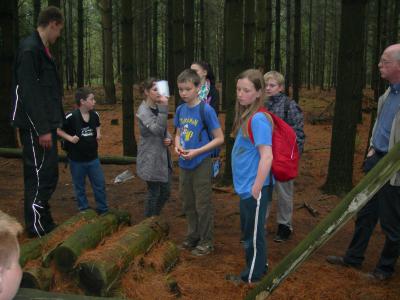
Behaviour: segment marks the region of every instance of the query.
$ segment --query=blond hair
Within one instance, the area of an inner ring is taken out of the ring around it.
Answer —
[[[22,227],[20,223],[14,218],[5,213],[0,210],[0,242],[1,240],[0,247],[0,269],[6,269],[10,268],[12,260],[13,255],[17,255],[19,250],[18,240],[17,239],[17,235],[22,231]]]
[[[280,86],[284,86],[285,80],[284,76],[280,73],[276,71],[270,71],[266,73],[265,73],[263,77],[264,78],[264,82],[266,83],[270,80],[272,79],[276,81]]]
[[[260,91],[261,93],[260,97],[257,97],[256,101],[247,106],[241,105],[237,99],[235,106],[235,116],[232,129],[231,136],[235,137],[241,127],[243,136],[248,137],[247,126],[248,121],[251,116],[258,111],[263,104],[264,94],[264,82],[262,73],[256,69],[248,69],[240,74],[236,79],[236,83],[241,79],[247,79],[253,84],[256,91]]]

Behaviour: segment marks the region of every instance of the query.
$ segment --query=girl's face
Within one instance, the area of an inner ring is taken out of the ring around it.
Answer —
[[[270,79],[265,82],[265,91],[267,96],[273,96],[283,91],[283,86],[278,83],[275,79]]]
[[[207,71],[200,66],[201,65],[196,64],[192,64],[190,68],[195,71],[196,71],[196,72],[203,82],[203,79],[204,81],[207,75]]]
[[[257,98],[261,97],[262,91],[260,90],[257,91],[254,85],[250,80],[246,78],[242,78],[237,81],[236,94],[237,92],[237,98],[241,106],[247,106],[253,103],[257,100]]]
[[[150,100],[155,103],[157,102],[160,96],[160,95],[157,88],[156,84],[154,83],[152,87],[148,90],[145,90],[145,94],[146,98]]]

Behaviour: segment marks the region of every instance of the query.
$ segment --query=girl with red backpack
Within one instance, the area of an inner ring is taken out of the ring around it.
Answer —
[[[236,88],[237,98],[235,106],[235,117],[232,132],[235,141],[232,153],[232,168],[234,188],[240,199],[240,216],[242,236],[246,259],[246,266],[239,276],[235,275],[228,275],[226,279],[236,282],[241,281],[250,283],[259,281],[267,271],[266,257],[265,220],[267,206],[272,198],[273,179],[270,171],[273,157],[272,150],[272,124],[265,114],[257,111],[263,106],[264,92],[264,81],[260,70],[250,69],[245,71],[238,76]],[[249,139],[248,124],[250,120],[254,142]]]

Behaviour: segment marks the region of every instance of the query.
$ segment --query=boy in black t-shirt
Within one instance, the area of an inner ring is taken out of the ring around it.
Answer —
[[[95,101],[93,92],[87,88],[79,88],[76,92],[75,97],[76,103],[79,108],[72,112],[66,115],[65,121],[62,129],[57,129],[57,134],[65,140],[68,160],[69,160],[71,174],[79,210],[83,211],[89,208],[88,201],[85,191],[85,182],[86,176],[88,176],[93,190],[98,213],[103,214],[108,211],[108,207],[106,199],[104,175],[98,157],[98,141],[101,137],[100,128],[100,122],[98,113],[94,111]]]

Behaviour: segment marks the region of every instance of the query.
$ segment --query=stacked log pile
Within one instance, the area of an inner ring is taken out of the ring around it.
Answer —
[[[169,229],[166,222],[157,217],[149,218],[134,226],[130,226],[130,216],[127,212],[114,211],[99,217],[94,211],[90,210],[86,213],[81,213],[71,218],[44,237],[31,240],[21,246],[21,266],[25,267],[21,286],[26,295],[32,288],[45,291],[54,290],[54,281],[55,275],[66,280],[75,281],[86,295],[107,296],[118,295],[124,297],[124,291],[118,288],[123,275],[129,271],[130,266],[140,263],[152,249],[154,245],[158,245],[156,255],[160,259],[154,259],[154,255],[150,255],[151,259],[144,264],[151,267],[154,272],[168,273],[178,261],[179,252],[175,244],[166,240]]]

